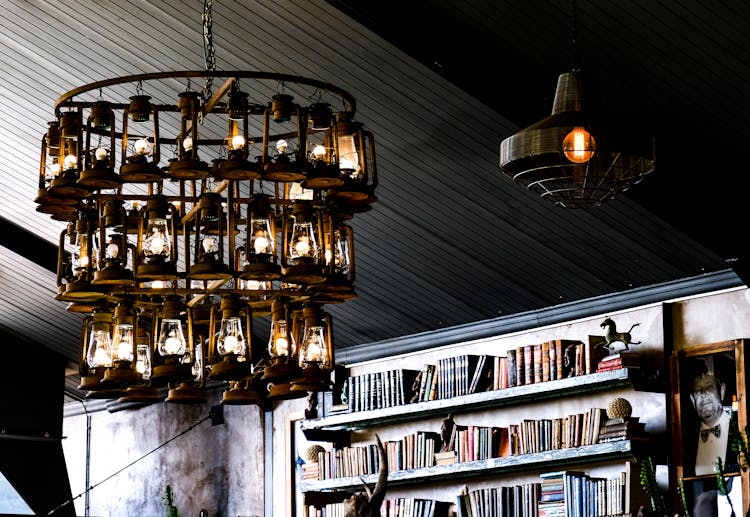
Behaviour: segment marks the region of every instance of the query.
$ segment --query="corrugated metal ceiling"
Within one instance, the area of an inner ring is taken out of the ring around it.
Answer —
[[[347,347],[496,317],[725,269],[725,259],[744,257],[746,246],[718,229],[737,224],[746,165],[740,159],[749,107],[744,89],[750,81],[746,8],[731,2],[579,2],[577,45],[585,65],[595,72],[607,108],[657,136],[657,171],[627,195],[591,211],[564,210],[546,204],[503,177],[497,167],[499,141],[548,113],[557,75],[568,70],[571,60],[570,5],[543,0],[507,2],[331,2],[299,0],[232,2],[213,0],[213,30],[218,69],[267,70],[316,78],[338,85],[357,97],[357,117],[375,136],[380,184],[374,209],[355,220],[358,300],[330,308],[336,319],[337,348]],[[57,97],[76,86],[115,76],[154,71],[204,69],[200,1],[42,1],[4,0],[0,21],[0,108],[3,123],[0,127],[0,184],[3,188],[0,216],[55,244],[63,225],[34,210],[39,142]],[[53,301],[54,276],[4,251],[0,295],[9,328],[17,332],[36,321],[56,336],[46,344],[76,361],[79,316],[66,313],[63,304]],[[704,137],[713,137],[709,146],[699,144]]]

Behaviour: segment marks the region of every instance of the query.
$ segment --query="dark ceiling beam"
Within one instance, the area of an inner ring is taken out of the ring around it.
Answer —
[[[14,252],[54,273],[57,273],[57,261],[59,247],[33,233],[27,229],[1,216],[0,217],[0,245]]]
[[[76,512],[71,502],[71,492],[62,444],[63,396],[60,389],[64,377],[67,360],[54,351],[39,343],[35,343],[0,325],[0,350],[9,360],[0,365],[0,386],[3,396],[0,400],[0,471],[36,515],[72,515]],[[17,368],[18,358],[22,355],[35,358],[34,381],[30,383],[28,371]]]

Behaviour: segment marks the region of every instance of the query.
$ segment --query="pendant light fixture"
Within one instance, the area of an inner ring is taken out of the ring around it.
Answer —
[[[653,140],[635,134],[602,113],[598,108],[592,85],[578,64],[576,55],[572,71],[559,75],[551,115],[503,140],[500,145],[500,169],[517,183],[558,206],[566,208],[592,208],[600,205],[639,182],[655,168]],[[575,55],[576,9],[573,1],[573,46]]]

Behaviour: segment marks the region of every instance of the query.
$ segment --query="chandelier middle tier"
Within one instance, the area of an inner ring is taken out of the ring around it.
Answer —
[[[58,263],[57,299],[67,303],[68,310],[89,313],[84,330],[81,361],[82,389],[108,394],[109,388],[164,383],[174,387],[192,375],[192,384],[205,382],[196,366],[244,391],[253,372],[237,364],[252,364],[250,344],[240,349],[221,340],[225,327],[249,327],[252,316],[282,317],[296,334],[297,345],[279,348],[272,342],[265,353],[272,372],[296,372],[303,392],[327,388],[325,374],[333,368],[332,348],[322,355],[301,349],[307,332],[330,340],[330,318],[321,307],[354,299],[354,236],[349,222],[357,214],[371,210],[377,184],[373,136],[355,118],[355,99],[341,88],[313,79],[267,72],[211,70],[141,74],[95,82],[67,92],[54,103],[55,119],[48,123],[41,147],[37,209],[66,224],[61,233]],[[182,320],[191,325],[186,351],[172,352],[160,335],[166,323]],[[123,322],[132,329],[120,358],[114,344],[97,357],[98,334],[109,332],[110,340],[121,339]],[[142,357],[149,362],[148,377],[139,371]],[[203,89],[192,89],[197,78],[206,81]],[[148,351],[137,348],[139,341],[148,342]],[[209,91],[218,78],[216,92]]]

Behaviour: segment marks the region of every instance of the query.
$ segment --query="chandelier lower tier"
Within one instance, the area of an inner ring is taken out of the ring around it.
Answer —
[[[225,383],[224,404],[252,404],[328,390],[334,363],[332,321],[323,306],[355,299],[353,216],[371,210],[377,184],[373,136],[355,119],[355,98],[339,88],[313,79],[266,72],[181,71],[135,75],[101,81],[77,88],[59,97],[42,141],[36,209],[63,223],[58,260],[57,299],[67,303],[67,310],[85,313],[80,362],[81,386],[89,398],[116,398],[121,401],[144,402],[163,400],[186,403],[204,401],[207,382]],[[270,322],[268,346],[254,344],[253,324],[261,317]],[[205,83],[200,90],[191,89],[198,78]]]

